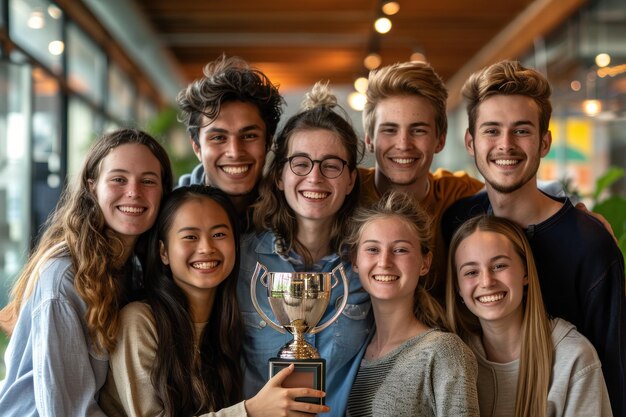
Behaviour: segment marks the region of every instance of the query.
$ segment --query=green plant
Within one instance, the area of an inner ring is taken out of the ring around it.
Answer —
[[[162,110],[152,119],[147,124],[145,128],[149,133],[157,138],[161,139],[164,146],[170,157],[173,172],[176,180],[183,174],[188,173],[198,164],[198,160],[193,151],[184,127],[177,119],[177,112],[175,108],[171,107],[167,107]]]
[[[604,197],[606,190],[617,181],[623,178],[625,174],[624,168],[612,167],[603,175],[597,179],[595,189],[590,197],[593,203],[592,210],[604,216],[611,226],[614,234],[618,241],[618,244],[626,262],[626,198],[619,195],[611,195]]]

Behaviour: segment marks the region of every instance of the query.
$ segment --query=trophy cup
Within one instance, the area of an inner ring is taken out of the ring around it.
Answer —
[[[257,262],[251,281],[251,298],[256,311],[272,328],[282,333],[288,332],[294,337],[278,351],[277,356],[269,360],[269,374],[270,378],[282,369],[293,363],[296,370],[283,382],[283,387],[307,387],[319,390],[325,390],[325,359],[321,358],[317,349],[304,339],[304,334],[315,334],[325,329],[338,319],[347,302],[348,281],[342,263],[330,272],[320,273],[296,272],[285,273],[268,271],[267,267]],[[340,273],[344,287],[344,292],[341,304],[333,316],[322,325],[317,326],[329,303],[331,289],[338,284],[336,272]],[[268,317],[258,303],[256,292],[259,271],[263,271],[260,281],[266,287],[270,307],[278,323]],[[296,400],[324,405],[324,398],[301,397]],[[334,277],[334,283],[330,282]]]

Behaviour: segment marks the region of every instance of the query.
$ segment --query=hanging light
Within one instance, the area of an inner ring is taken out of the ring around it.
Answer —
[[[362,111],[364,108],[366,102],[366,98],[365,95],[357,91],[350,93],[348,97],[348,102],[351,108],[357,111]]]
[[[420,51],[416,51],[411,54],[410,59],[411,62],[426,62],[426,58],[424,53]]]
[[[48,48],[49,53],[56,56],[63,54],[64,50],[64,44],[63,42],[58,40],[54,40],[49,43]]]
[[[400,6],[398,2],[393,0],[389,0],[391,1],[383,1],[382,8],[381,8],[384,14],[389,16],[392,15],[396,14],[400,10]]]
[[[354,87],[357,92],[364,94],[367,90],[368,84],[368,80],[367,78],[362,76],[362,77],[357,78],[354,82]]]
[[[45,20],[43,12],[40,10],[32,10],[27,21],[27,23],[28,27],[32,29],[40,29],[44,28],[45,24]]]
[[[375,29],[378,33],[385,34],[389,32],[391,30],[392,24],[391,20],[386,17],[380,17],[375,21],[374,25]]]
[[[369,70],[372,70],[377,68],[381,65],[382,61],[380,54],[373,52],[367,55],[364,59],[363,63],[365,67]]]
[[[592,116],[598,115],[602,110],[602,104],[600,100],[594,99],[583,100],[583,110],[587,115]]]
[[[610,64],[611,60],[611,58],[609,54],[605,53],[599,53],[595,58],[595,62],[597,66],[601,68],[606,67]]]

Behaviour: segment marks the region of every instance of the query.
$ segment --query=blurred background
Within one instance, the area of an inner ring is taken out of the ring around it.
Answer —
[[[44,220],[54,207],[64,185],[78,169],[85,151],[96,136],[119,126],[136,126],[150,131],[167,146],[178,176],[197,163],[183,128],[176,120],[175,94],[189,82],[201,76],[203,66],[223,53],[240,56],[267,74],[287,100],[286,117],[296,111],[306,91],[318,80],[328,80],[361,135],[362,81],[371,68],[409,60],[428,61],[443,78],[450,91],[448,107],[450,126],[445,150],[436,157],[433,166],[477,174],[461,143],[467,122],[459,91],[468,75],[486,65],[507,58],[519,60],[545,74],[553,86],[552,150],[541,164],[540,179],[563,181],[567,189],[609,218],[618,237],[626,248],[626,181],[623,174],[626,163],[626,2],[622,0],[440,0],[436,1],[328,0],[231,0],[0,0],[0,306],[5,305],[10,284],[21,268]],[[362,163],[372,165],[371,155]]]

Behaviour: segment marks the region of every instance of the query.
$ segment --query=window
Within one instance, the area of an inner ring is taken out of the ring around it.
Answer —
[[[134,86],[126,74],[115,64],[111,63],[109,70],[109,74],[108,78],[109,82],[107,110],[113,116],[123,121],[134,120],[134,105],[133,98],[136,94]]]
[[[94,103],[98,105],[102,104],[104,95],[104,83],[106,71],[106,59],[103,51],[74,24],[67,25],[67,77],[68,83],[73,90],[91,99]]]
[[[62,56],[64,52],[65,46],[62,34],[63,13],[58,7],[45,0],[9,0],[9,18],[11,22],[9,37],[17,44],[46,66],[56,73],[63,73]]]

